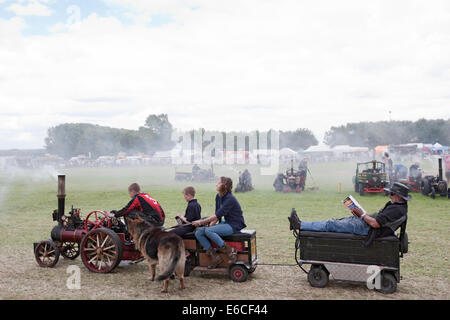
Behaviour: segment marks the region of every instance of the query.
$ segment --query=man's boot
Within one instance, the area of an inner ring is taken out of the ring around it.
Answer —
[[[237,250],[234,248],[229,246],[228,244],[224,243],[224,245],[223,246],[219,248],[219,252],[224,253],[226,254],[229,259],[228,264],[232,265],[232,264],[236,263],[237,257]]]
[[[217,267],[223,260],[221,256],[215,252],[214,248],[211,246],[207,251],[206,253],[209,258],[210,258],[211,262],[211,263],[208,267],[208,269],[212,269]]]

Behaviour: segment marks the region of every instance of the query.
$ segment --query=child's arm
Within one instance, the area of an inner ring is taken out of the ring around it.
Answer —
[[[185,223],[191,223],[181,214],[176,215]]]

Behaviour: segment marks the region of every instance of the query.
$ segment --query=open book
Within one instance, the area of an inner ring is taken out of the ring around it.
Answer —
[[[363,213],[367,213],[366,212],[362,206],[350,195],[349,196],[345,198],[342,202],[350,211],[355,207],[360,208]],[[355,213],[354,215],[356,216]]]

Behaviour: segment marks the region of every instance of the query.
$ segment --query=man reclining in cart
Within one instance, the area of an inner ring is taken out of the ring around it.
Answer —
[[[376,214],[369,215],[365,213],[359,208],[353,208],[352,212],[355,216],[339,219],[331,219],[323,221],[318,221],[310,222],[302,221],[296,216],[295,212],[291,213],[290,221],[294,229],[309,231],[336,232],[345,233],[350,233],[358,235],[368,236],[367,238],[366,245],[369,245],[375,238],[388,236],[393,234],[392,229],[387,225],[407,215],[408,206],[407,201],[413,199],[408,194],[409,188],[403,184],[396,182],[389,188],[384,188],[389,194],[390,201]]]
[[[116,211],[112,210],[111,212],[106,214],[110,217],[115,217],[115,218],[127,216],[127,215],[131,217],[138,215],[148,222],[157,227],[162,226],[165,220],[165,215],[164,211],[158,201],[153,198],[147,193],[142,193],[140,186],[136,183],[132,183],[128,188],[128,192],[131,199],[125,207],[120,210]]]

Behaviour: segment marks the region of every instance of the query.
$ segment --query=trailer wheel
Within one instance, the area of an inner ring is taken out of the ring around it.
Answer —
[[[397,281],[393,274],[386,272],[382,274],[381,279],[381,288],[376,290],[384,294],[391,294],[395,292],[397,288]]]
[[[329,275],[328,273],[322,266],[318,265],[313,265],[309,271],[308,274],[308,280],[311,286],[314,287],[323,288],[327,286],[329,279]]]
[[[234,265],[230,270],[230,277],[233,281],[238,282],[245,282],[248,278],[248,271],[244,266],[240,265]]]
[[[109,229],[104,228],[92,229],[88,234],[86,234],[80,243],[81,251],[81,257],[84,264],[90,271],[98,273],[107,273],[112,271],[121,261],[123,248],[121,240],[116,233]]]
[[[64,258],[73,260],[77,258],[79,256],[80,252],[80,248],[78,243],[74,242],[63,242],[60,248],[60,252],[61,254]]]
[[[55,266],[59,259],[60,252],[57,246],[54,241],[50,240],[44,240],[39,242],[36,246],[35,251],[35,257],[37,262],[39,266],[44,267],[50,268]]]

